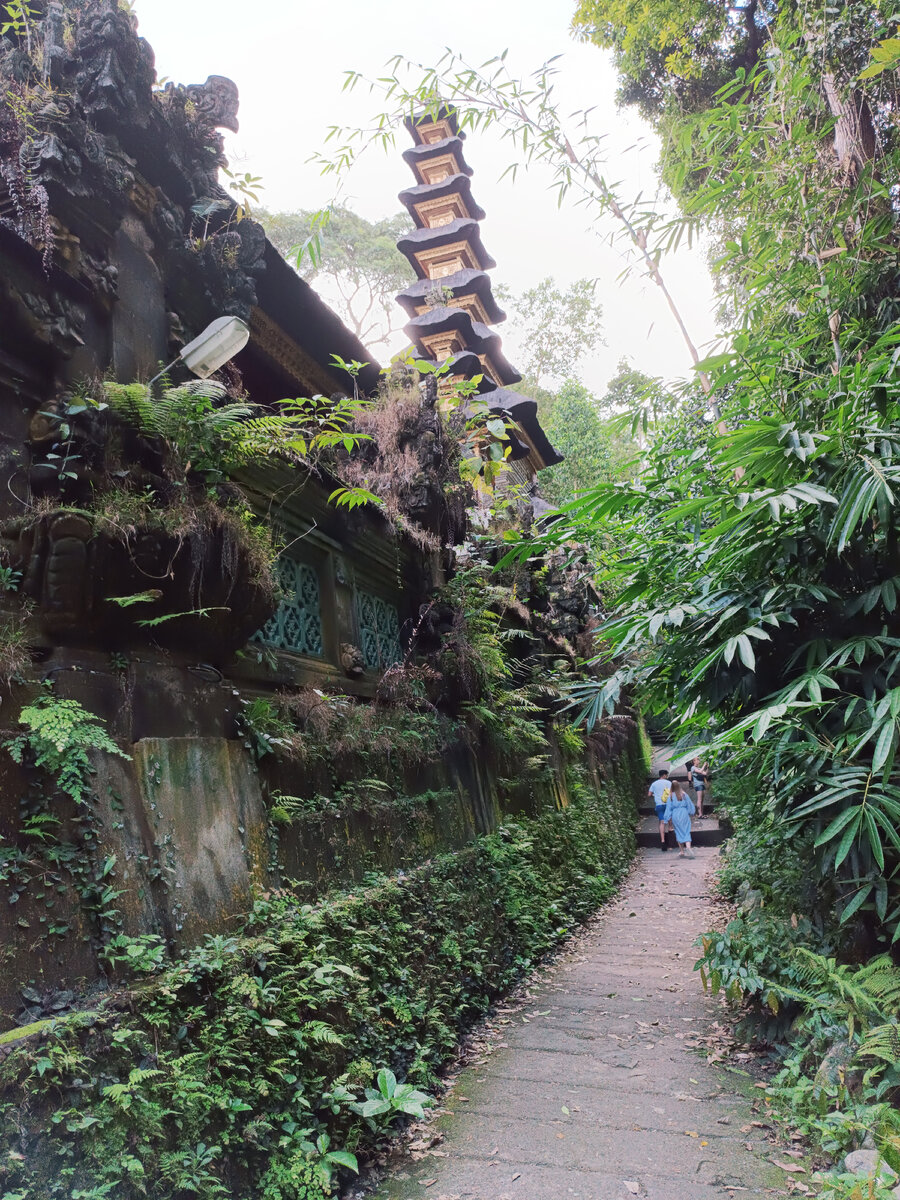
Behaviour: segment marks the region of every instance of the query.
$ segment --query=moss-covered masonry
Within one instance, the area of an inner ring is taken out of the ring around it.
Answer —
[[[315,905],[303,905],[289,889],[264,893],[235,935],[212,937],[168,968],[150,971],[145,984],[113,993],[84,1015],[72,1014],[12,1045],[2,1067],[4,1147],[0,1148],[0,1189],[22,1200],[114,1195],[117,1200],[230,1197],[263,1200],[313,1200],[327,1194],[308,1171],[324,1164],[328,1147],[364,1156],[385,1133],[387,1123],[364,1119],[352,1106],[382,1066],[428,1089],[464,1031],[508,986],[610,895],[634,853],[635,800],[646,775],[636,727],[600,775],[579,764],[567,768],[567,806],[545,807],[406,872],[369,878],[365,885],[335,892]],[[190,771],[190,754],[180,754],[179,771]]]

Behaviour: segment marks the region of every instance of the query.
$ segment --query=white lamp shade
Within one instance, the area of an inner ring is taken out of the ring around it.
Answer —
[[[216,319],[196,338],[182,348],[179,356],[191,372],[201,378],[206,378],[217,370],[244,348],[250,337],[249,327],[236,316],[224,316]]]

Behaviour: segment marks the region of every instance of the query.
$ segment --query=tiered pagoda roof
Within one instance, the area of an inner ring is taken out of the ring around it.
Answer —
[[[489,327],[507,319],[493,297],[488,270],[496,265],[482,243],[479,223],[485,214],[471,194],[471,170],[463,155],[464,132],[458,129],[455,113],[444,110],[405,122],[415,144],[402,153],[417,183],[398,195],[415,223],[415,229],[398,240],[398,248],[410,262],[418,279],[396,297],[410,318],[405,330],[422,358],[438,363],[450,362],[453,380],[483,376],[479,389],[492,411],[509,419],[516,426],[510,437],[512,462],[526,460],[530,474],[562,460],[548,440],[538,420],[536,402],[509,389],[523,378],[503,355],[500,336]]]

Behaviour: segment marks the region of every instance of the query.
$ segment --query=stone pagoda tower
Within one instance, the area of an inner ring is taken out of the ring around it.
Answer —
[[[523,378],[502,354],[501,338],[490,327],[507,318],[493,297],[488,270],[496,265],[481,241],[479,221],[486,215],[471,195],[471,170],[463,155],[464,133],[458,129],[455,114],[442,109],[435,118],[430,115],[405,122],[415,144],[402,154],[417,183],[398,195],[417,227],[398,241],[398,248],[407,258],[419,278],[396,297],[411,319],[404,329],[421,357],[439,364],[451,362],[450,378],[457,380],[483,375],[479,390],[492,412],[507,419],[512,450],[509,456],[514,481],[530,485],[538,471],[563,460],[551,445],[538,420],[536,401],[510,389]]]

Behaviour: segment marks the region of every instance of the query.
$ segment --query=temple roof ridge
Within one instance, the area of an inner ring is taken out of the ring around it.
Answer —
[[[434,346],[441,346],[445,348],[444,362],[450,353],[472,351],[482,360],[480,370],[493,377],[495,383],[507,385],[519,382],[522,378],[502,352],[502,338],[486,325],[471,316],[467,310],[457,306],[436,306],[416,316],[404,327],[404,331],[424,355],[434,359]]]
[[[463,202],[468,216],[479,221],[485,218],[485,212],[472,197],[470,177],[463,173],[455,173],[435,182],[414,185],[400,192],[397,197],[405,207],[419,228],[427,227],[427,222],[420,211],[423,205],[451,197],[459,197]]]
[[[493,295],[490,277],[486,271],[476,268],[465,268],[438,279],[418,279],[397,294],[396,299],[410,317],[416,316],[421,309],[428,304],[435,293],[440,292],[445,299],[449,293],[452,299],[474,296],[481,301],[490,324],[498,324],[506,320],[506,313],[499,306]]]
[[[397,247],[407,258],[420,278],[441,278],[440,274],[432,276],[422,258],[424,252],[430,252],[429,257],[433,257],[435,251],[458,244],[462,245],[462,254],[467,250],[471,266],[476,266],[483,270],[495,267],[496,263],[482,244],[479,221],[469,217],[460,217],[433,228],[415,229],[404,235],[397,241]]]
[[[402,156],[404,160],[418,176],[423,169],[423,165],[434,159],[439,159],[445,156],[452,158],[457,168],[453,173],[461,173],[471,177],[474,173],[466,161],[463,152],[462,139],[457,136],[452,136],[435,143],[415,145],[404,150]],[[420,182],[429,182],[423,178]]]
[[[459,129],[457,110],[442,103],[436,110],[425,110],[404,119],[404,125],[417,145],[434,139],[438,134],[443,133],[465,139],[466,133]]]

